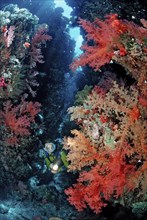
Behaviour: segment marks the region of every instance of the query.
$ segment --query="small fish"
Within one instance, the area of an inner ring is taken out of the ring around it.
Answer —
[[[8,25],[5,25],[1,27],[1,31],[4,33],[8,31],[7,26]]]
[[[120,47],[119,54],[121,56],[125,56],[127,53],[126,49],[123,47],[121,49]]]
[[[22,45],[26,48],[29,48],[30,47],[30,43],[28,42],[26,42]]]
[[[0,80],[0,87],[5,87],[6,85],[4,77],[1,77]]]

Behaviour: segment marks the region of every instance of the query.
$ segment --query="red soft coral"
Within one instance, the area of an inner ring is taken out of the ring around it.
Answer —
[[[19,105],[15,106],[9,101],[7,101],[4,105],[3,111],[0,111],[0,124],[3,128],[4,132],[3,131],[4,135],[3,139],[6,145],[17,145],[19,142],[20,138],[26,136],[30,135],[30,127],[32,122],[34,122],[34,119],[40,110],[40,104],[38,103],[27,102],[23,100]]]
[[[94,22],[90,22],[82,19],[80,19],[79,23],[84,29],[87,33],[86,37],[88,41],[93,41],[94,45],[90,46],[87,44],[83,45],[81,49],[85,51],[78,59],[76,58],[70,67],[74,70],[79,66],[83,66],[87,64],[91,67],[96,71],[102,66],[107,63],[109,63],[113,56],[115,51],[121,49],[121,52],[123,49],[123,55],[125,55],[126,51],[123,44],[121,43],[120,39],[120,35],[124,33],[126,30],[126,28],[124,24],[121,20],[118,20],[117,15],[111,15],[107,16],[105,21],[101,21],[101,20],[97,18]]]
[[[87,207],[86,202],[84,200],[85,190],[85,186],[83,184],[79,183],[75,184],[74,183],[73,187],[71,187],[66,190],[65,189],[65,193],[69,196],[68,200],[71,204],[75,205],[75,206],[78,211],[82,211],[83,209]]]
[[[101,209],[107,205],[106,201],[110,200],[112,197],[117,198],[123,194],[125,190],[127,191],[131,190],[136,187],[135,182],[130,181],[130,177],[135,178],[134,171],[134,167],[126,163],[124,159],[124,152],[120,152],[118,148],[116,150],[108,152],[106,157],[106,152],[99,156],[100,160],[98,160],[96,165],[92,166],[89,171],[85,171],[81,173],[78,179],[78,182],[64,192],[69,196],[68,201],[76,207],[81,212],[87,205],[98,214],[101,210]],[[102,156],[103,156],[103,162],[101,165],[100,162]]]
[[[74,70],[80,66],[85,66],[87,63],[91,67],[96,71],[103,65],[109,63],[113,58],[119,62],[118,58],[127,56],[129,49],[130,51],[129,45],[131,45],[133,41],[135,42],[134,47],[135,48],[137,44],[143,47],[144,52],[146,49],[146,44],[143,44],[147,36],[147,30],[145,27],[141,27],[131,22],[124,20],[118,19],[117,14],[112,14],[105,17],[107,18],[103,21],[97,18],[92,22],[87,21],[82,19],[79,20],[79,23],[87,33],[86,37],[88,42],[80,48],[85,52],[79,57],[74,59],[73,63],[71,65],[71,69]]]

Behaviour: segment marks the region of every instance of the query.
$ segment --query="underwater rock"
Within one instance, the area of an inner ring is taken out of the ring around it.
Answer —
[[[147,217],[147,202],[145,201],[143,202],[137,202],[132,205],[132,209],[133,207],[132,212],[135,213],[138,217],[139,219],[143,219],[146,215]]]
[[[9,209],[9,208],[2,204],[0,204],[0,212],[1,214],[5,214],[8,213]]]
[[[31,189],[32,189],[36,188],[39,183],[39,181],[37,177],[35,176],[31,177],[28,181],[28,184],[30,188]]]

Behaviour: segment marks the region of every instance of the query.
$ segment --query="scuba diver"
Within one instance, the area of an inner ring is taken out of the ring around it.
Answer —
[[[46,167],[53,173],[57,173],[66,169],[68,165],[68,162],[66,157],[66,153],[65,151],[60,148],[62,147],[57,148],[57,147],[54,143],[50,142],[46,142],[44,148],[40,150],[42,151],[39,153],[41,153],[45,160]]]

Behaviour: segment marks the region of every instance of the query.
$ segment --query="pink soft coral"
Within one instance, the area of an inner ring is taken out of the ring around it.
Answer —
[[[23,100],[19,105],[15,106],[9,101],[7,101],[4,105],[3,111],[0,111],[0,124],[3,128],[4,134],[3,139],[6,145],[17,145],[19,142],[20,138],[26,136],[30,135],[30,127],[32,122],[34,122],[34,119],[40,110],[40,104],[38,103],[27,102]]]

